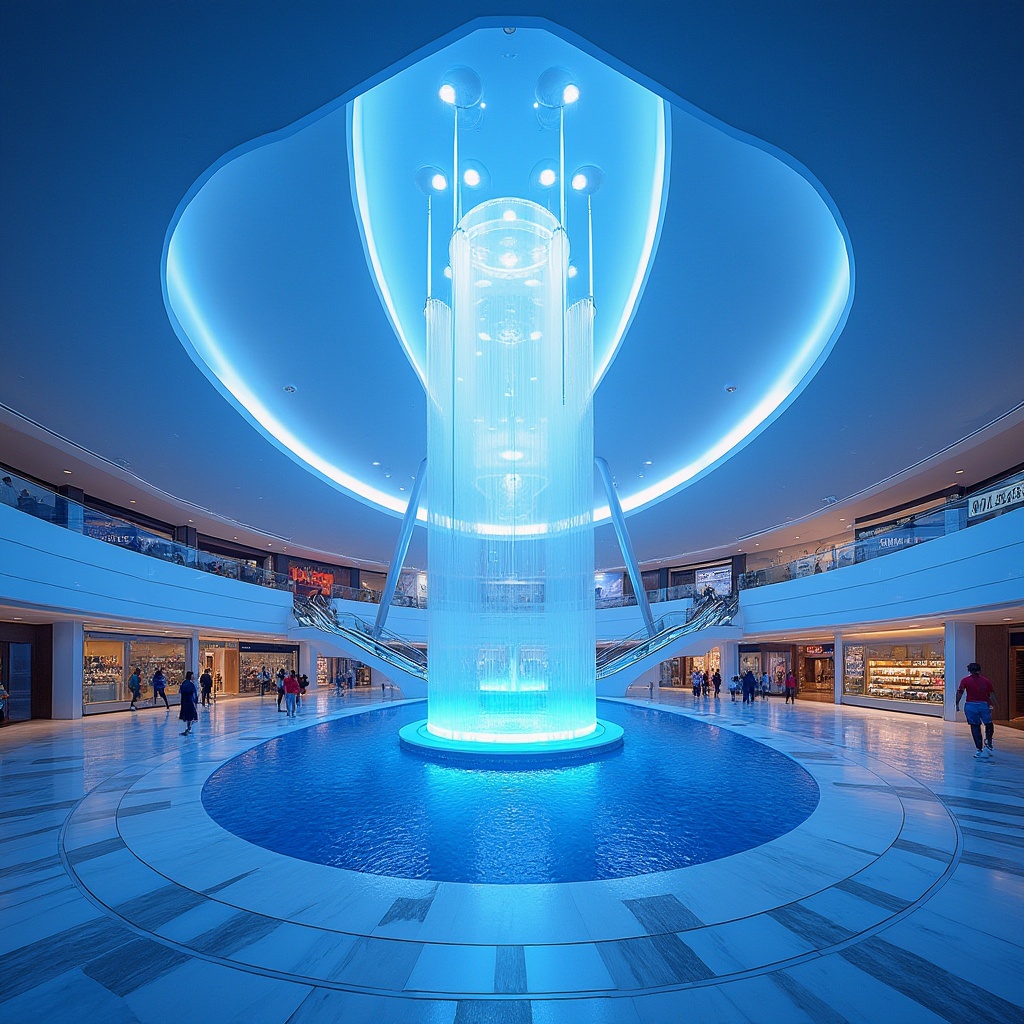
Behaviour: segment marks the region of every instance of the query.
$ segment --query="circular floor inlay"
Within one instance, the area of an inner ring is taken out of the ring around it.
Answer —
[[[398,728],[424,716],[421,703],[336,719],[271,740],[230,761],[211,776],[202,791],[205,809],[221,826],[252,843],[289,856],[366,873],[440,881],[499,884],[567,882],[627,877],[719,859],[763,844],[799,826],[818,805],[818,787],[808,773],[789,758],[753,740],[689,718],[657,710],[602,702],[598,714],[624,727],[626,743],[620,753],[592,763],[536,771],[471,769],[429,763],[399,747]]]

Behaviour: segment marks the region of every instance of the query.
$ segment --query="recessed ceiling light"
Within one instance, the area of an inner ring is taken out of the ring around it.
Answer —
[[[132,504],[136,504],[137,503],[135,499],[130,499],[130,503]]]
[[[653,460],[647,459],[644,464],[647,466],[649,466],[653,464]]]
[[[283,390],[287,393],[291,394],[296,392],[296,387],[292,385],[283,385]]]
[[[730,384],[725,386],[725,392],[731,394],[737,392],[738,386]]]
[[[382,464],[378,461],[373,461],[371,466],[378,467]]]
[[[956,475],[959,475],[964,473],[964,469],[960,469],[955,471]]]
[[[66,475],[72,475],[72,471],[68,469],[64,469],[63,472]]]
[[[406,490],[405,486],[400,486],[399,489],[402,493],[403,492]]]
[[[755,545],[753,546],[760,546],[759,543],[760,542],[755,542]]]
[[[12,621],[23,621],[23,617],[12,617]]]
[[[1010,617],[1004,617],[1002,621],[1008,621],[1006,622],[1012,621],[1012,618]]]

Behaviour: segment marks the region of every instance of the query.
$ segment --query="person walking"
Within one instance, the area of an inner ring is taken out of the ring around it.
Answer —
[[[285,700],[286,704],[286,716],[294,718],[296,715],[296,704],[300,691],[300,683],[293,670],[285,678],[283,682]]]
[[[760,686],[762,700],[766,701],[768,699],[771,689],[771,678],[769,673],[766,671],[761,675]]]
[[[967,665],[969,674],[960,681],[956,695],[956,711],[960,710],[961,697],[966,697],[964,704],[964,713],[971,730],[976,748],[975,759],[984,759],[993,757],[993,726],[991,712],[996,703],[993,685],[989,679],[981,674],[981,667],[979,663],[973,662]],[[981,725],[985,724],[985,738],[983,744]]]
[[[283,667],[278,670],[276,678],[277,694],[277,710],[279,713],[287,709],[282,709],[282,705],[285,695],[285,684],[286,675]]]
[[[748,669],[744,675],[742,681],[742,695],[744,704],[750,703],[754,703],[757,681],[752,670]]]
[[[722,678],[720,670],[716,669],[713,675],[712,680],[714,692],[714,696],[716,699],[720,697],[720,693],[722,682]]]
[[[731,699],[734,703],[741,688],[741,683],[739,675],[734,675],[729,684],[729,690],[731,697]]]
[[[138,667],[134,667],[127,684],[131,694],[130,711],[138,711],[137,703],[141,695],[141,674]]]
[[[309,683],[308,676],[305,674],[301,674],[298,678],[300,690],[296,703],[297,707],[301,707],[302,701],[306,694]]]
[[[201,702],[203,706],[210,706],[211,700],[211,694],[213,686],[213,678],[208,668],[205,668],[200,678],[199,682],[201,694]]]
[[[257,677],[259,685],[259,690],[261,697],[266,693],[272,678],[265,664],[264,663]]]
[[[151,685],[153,689],[153,705],[155,708],[158,697],[162,699],[168,711],[169,709],[169,703],[166,694],[166,677],[162,669],[158,668],[154,674],[151,681]]]
[[[198,695],[193,672],[188,670],[179,689],[180,700],[179,719],[186,724],[186,730],[180,734],[186,736],[191,734],[193,724],[198,720],[197,699]]]
[[[791,703],[795,706],[795,699],[797,692],[797,683],[796,678],[793,672],[789,671],[786,676],[784,685],[785,693],[784,703]]]

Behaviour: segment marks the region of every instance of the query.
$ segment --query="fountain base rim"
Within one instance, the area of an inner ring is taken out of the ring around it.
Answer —
[[[470,767],[499,769],[522,768],[534,769],[565,764],[584,763],[616,753],[624,744],[624,730],[614,723],[599,719],[593,732],[583,737],[538,743],[499,743],[451,740],[437,736],[427,731],[427,720],[423,719],[406,725],[399,730],[399,738],[402,748],[423,758],[441,763]]]

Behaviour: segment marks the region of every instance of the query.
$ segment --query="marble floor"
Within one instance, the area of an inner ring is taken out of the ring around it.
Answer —
[[[373,713],[374,705],[323,692],[310,697],[297,720],[278,715],[272,700],[235,700],[203,714],[195,735],[183,740],[175,713],[148,709],[72,722],[32,722],[0,728],[0,1020],[25,1023],[164,1022],[303,1024],[374,1021],[461,1024],[572,1022],[927,1022],[1019,1024],[1024,1020],[1024,734],[997,727],[994,758],[976,762],[966,724],[823,704],[739,703],[672,696],[665,713],[694,715],[762,741],[796,759],[817,781],[822,799],[802,825],[771,843],[719,861],[624,879],[556,885],[485,886],[370,876],[293,860],[254,846],[216,826],[199,801],[202,784],[223,761],[273,736],[339,715]],[[753,780],[750,799],[772,782]]]

